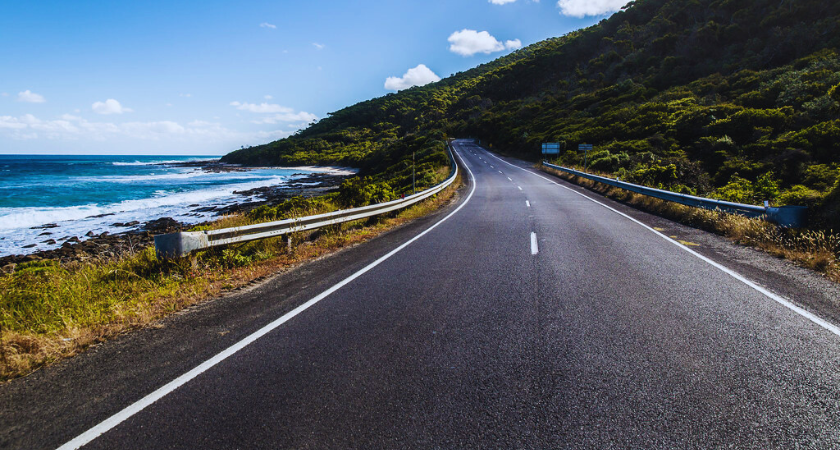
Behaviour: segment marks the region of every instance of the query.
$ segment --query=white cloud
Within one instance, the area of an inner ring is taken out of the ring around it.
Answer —
[[[265,95],[264,98],[268,100],[270,100],[274,97],[271,95]]]
[[[0,116],[0,130],[7,129],[11,129],[16,130],[20,129],[27,128],[27,124],[22,122],[20,119],[10,116]]]
[[[295,111],[291,108],[275,104],[264,103],[259,104],[245,103],[235,101],[230,103],[230,105],[235,107],[240,110],[248,111],[254,113],[289,113]]]
[[[290,112],[289,113],[279,114],[262,118],[251,122],[255,124],[275,124],[279,122],[298,123],[309,123],[319,119],[314,114],[303,112],[294,113]]]
[[[1,94],[0,95],[2,95],[4,97],[8,97],[9,95],[8,93],[4,92]]]
[[[265,22],[264,22],[259,25],[259,26],[265,28],[275,29],[277,28],[276,25]]]
[[[34,103],[42,103],[46,102],[45,98],[41,95],[34,93],[29,90],[25,90],[27,91],[19,92],[17,97],[17,101],[23,102]]]
[[[229,104],[237,109],[260,114],[275,114],[272,116],[268,116],[252,121],[252,123],[259,124],[274,124],[280,122],[308,123],[319,118],[311,113],[301,111],[297,112],[292,108],[276,104],[262,103],[260,104],[246,103],[235,101]]]
[[[385,89],[397,91],[405,89],[414,86],[422,86],[434,82],[440,81],[440,77],[423,64],[421,64],[416,67],[408,70],[402,77],[388,77],[385,82]]]
[[[134,111],[132,109],[123,107],[117,100],[113,99],[108,99],[104,102],[96,102],[92,104],[92,110],[97,113],[105,115],[116,114],[121,114]]]
[[[504,5],[502,4],[512,3],[516,1],[517,0],[489,0],[490,3],[498,5]]]
[[[191,97],[191,94],[190,93],[186,93],[186,94],[181,93],[180,95],[179,93],[179,97],[187,97],[187,98]]]
[[[0,116],[0,136],[18,140],[44,139],[73,141],[78,140],[104,141],[127,138],[140,141],[157,141],[188,142],[200,141],[216,144],[228,142],[236,142],[263,143],[268,140],[278,139],[291,135],[294,131],[282,130],[247,132],[229,129],[217,123],[195,120],[184,125],[170,121],[132,122],[120,124],[105,122],[90,122],[80,117],[65,114],[54,120],[41,120],[30,114],[17,117],[9,116]]]
[[[326,45],[318,43],[312,43],[312,45],[316,47],[319,50],[325,49]]]
[[[623,7],[629,0],[559,0],[557,4],[563,15],[581,18],[587,16],[597,16],[617,11]]]
[[[505,48],[509,50],[513,50],[518,49],[522,47],[522,42],[518,39],[514,39],[516,40],[509,40],[505,41]]]
[[[521,47],[521,43],[518,39],[506,41],[504,44],[491,35],[486,31],[479,32],[475,30],[464,29],[464,30],[454,32],[448,39],[451,44],[449,49],[454,53],[464,56],[471,56],[477,53],[482,53],[487,54],[500,51],[507,49],[513,49]]]

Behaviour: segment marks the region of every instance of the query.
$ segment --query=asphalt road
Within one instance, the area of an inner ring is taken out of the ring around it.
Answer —
[[[152,381],[120,396],[99,392],[108,401],[89,400],[100,387],[90,380],[80,390],[76,420],[55,416],[56,425],[32,431],[34,437],[0,424],[6,445],[19,448],[56,447],[104,421],[103,433],[83,448],[722,448],[840,448],[840,336],[638,222],[514,161],[510,164],[465,141],[456,141],[456,149],[474,178],[456,208],[377,243],[360,256],[330,270],[311,268],[321,281],[272,286],[246,294],[241,307],[247,311],[227,341],[208,340],[205,347],[185,350],[181,357],[146,355]],[[131,415],[107,418],[266,325],[272,329]],[[308,307],[280,325],[273,321],[297,307]],[[22,401],[24,387],[0,398]],[[344,285],[325,296],[317,295],[344,280]],[[260,308],[277,313],[266,319]],[[389,252],[416,238],[396,253]]]

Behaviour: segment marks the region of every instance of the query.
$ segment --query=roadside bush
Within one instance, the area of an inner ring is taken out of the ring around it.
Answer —
[[[376,182],[370,177],[354,177],[343,182],[339,190],[337,199],[340,204],[345,207],[354,207],[389,201],[395,199],[396,195],[390,186],[387,182]]]

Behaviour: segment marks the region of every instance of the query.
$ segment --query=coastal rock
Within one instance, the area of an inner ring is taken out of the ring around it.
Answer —
[[[85,236],[90,237],[92,237],[96,235],[92,232],[94,231],[89,231],[89,232],[85,234]]]
[[[17,265],[18,264],[12,263],[10,263],[5,265],[0,268],[0,272],[7,274],[13,274]]]
[[[21,247],[25,249],[32,248],[33,248],[37,246],[37,244],[31,244],[27,245]]]
[[[44,232],[42,233],[41,233],[37,236],[49,236],[53,234],[50,232]]]
[[[169,217],[164,217],[159,219],[151,221],[145,223],[144,229],[151,232],[160,233],[165,233],[179,229],[182,227],[181,223]]]
[[[80,242],[80,239],[78,237],[74,236],[67,239],[67,243],[76,243]]]
[[[33,227],[29,228],[31,229],[44,229],[55,228],[59,227],[59,225],[52,223],[47,224]]]
[[[56,243],[57,242],[53,239],[49,239],[45,241],[42,242],[45,244],[51,245],[55,245]]]
[[[124,223],[120,222],[119,222],[111,224],[112,227],[131,227],[135,226],[139,224],[139,221],[132,221]]]

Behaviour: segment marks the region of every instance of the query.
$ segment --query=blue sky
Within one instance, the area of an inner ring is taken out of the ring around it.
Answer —
[[[265,1],[231,2],[207,0],[199,2],[148,1],[136,2],[86,1],[8,1],[0,4],[0,114],[0,153],[80,154],[185,154],[220,155],[243,146],[265,143],[289,135],[311,121],[356,102],[383,95],[414,83],[426,83],[474,67],[518,48],[594,24],[622,6],[625,0],[513,0]]]

